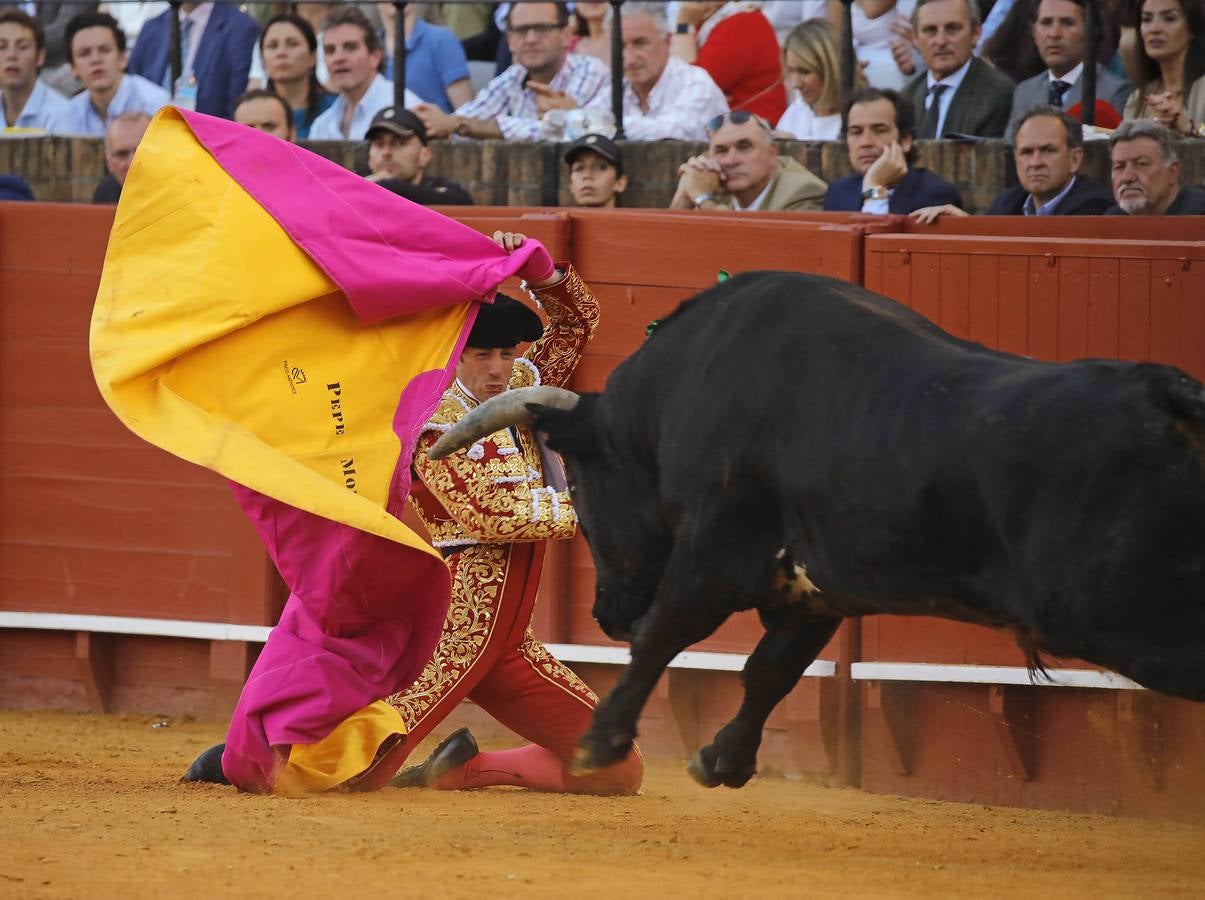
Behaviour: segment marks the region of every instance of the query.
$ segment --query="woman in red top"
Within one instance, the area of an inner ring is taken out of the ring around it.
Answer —
[[[720,2],[681,2],[678,8],[677,25],[671,45],[672,52],[681,59],[704,68],[725,94],[731,110],[743,109],[757,114],[771,122],[777,122],[787,107],[787,94],[783,84],[780,49],[774,29],[760,10],[760,3],[738,1]]]

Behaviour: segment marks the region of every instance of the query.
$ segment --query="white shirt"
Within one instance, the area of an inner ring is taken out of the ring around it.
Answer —
[[[774,182],[774,177],[771,177],[761,192],[748,207],[742,206],[734,194],[731,198],[732,206],[734,211],[755,211],[760,210],[770,191],[770,187]]]
[[[932,72],[928,73],[926,77],[927,87],[930,91],[935,84],[947,85],[948,89],[941,93],[939,100],[940,104],[939,116],[935,133],[938,138],[942,136],[945,122],[953,97],[961,83],[964,79],[974,58],[973,54],[959,69],[942,79],[934,79]],[[927,93],[925,100],[925,110],[929,109],[933,101],[932,93]]]
[[[70,107],[67,99],[39,79],[35,79],[33,89],[24,106],[16,116],[13,128],[24,128],[39,129],[52,133],[62,131]],[[7,112],[3,95],[0,92],[0,133],[7,127]]]
[[[104,136],[109,123],[120,114],[133,111],[140,112],[152,116],[163,106],[168,104],[171,98],[166,90],[143,77],[127,73],[122,76],[120,84],[107,109],[103,121],[94,107],[90,93],[86,89],[70,99],[59,133]]]
[[[684,62],[671,55],[662,74],[650,92],[647,112],[642,111],[638,98],[628,82],[624,81],[623,110],[625,137],[634,140],[672,139],[696,141],[707,140],[706,123],[715,116],[728,112],[728,105],[724,94],[704,69]],[[610,109],[610,92],[591,105]]]
[[[187,74],[193,71],[196,54],[213,9],[213,2],[205,2],[200,4],[189,13],[180,15],[181,25],[186,19],[191,22],[189,37],[187,57],[182,60],[182,71]]]
[[[841,115],[817,116],[812,109],[800,96],[796,95],[795,99],[787,108],[777,124],[776,129],[790,134],[799,140],[832,141],[839,139],[841,130]]]
[[[309,140],[363,140],[373,117],[381,110],[394,104],[394,84],[378,73],[356,107],[352,115],[349,132],[345,135],[342,131],[342,120],[348,103],[346,95],[340,94],[329,108],[315,119],[309,134]],[[407,88],[404,95],[404,107],[411,108],[423,101]]]
[[[163,0],[146,0],[146,2],[126,2],[106,4],[107,10],[118,22],[127,38],[127,46],[132,48],[144,23],[156,17],[169,9],[169,4]]]

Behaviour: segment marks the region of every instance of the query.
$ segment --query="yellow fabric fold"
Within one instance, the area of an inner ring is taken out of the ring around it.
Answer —
[[[131,430],[160,447],[288,504],[434,554],[424,541],[383,509],[401,448],[391,423],[402,389],[419,373],[444,369],[467,320],[469,304],[418,313],[373,325],[361,324],[336,286],[290,238],[277,222],[219,166],[178,116],[160,116],[142,143],[114,223],[92,322],[91,349],[95,379],[108,404]]]
[[[277,775],[274,787],[274,793],[294,796],[330,790],[359,775],[369,768],[386,742],[406,734],[406,728],[398,710],[383,701],[377,701],[346,718],[325,738],[315,744],[292,744],[287,762]]]

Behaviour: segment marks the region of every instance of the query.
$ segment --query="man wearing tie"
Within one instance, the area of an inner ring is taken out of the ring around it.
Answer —
[[[1082,94],[1082,74],[1085,57],[1094,56],[1085,49],[1084,0],[1039,0],[1034,7],[1031,22],[1033,39],[1047,70],[1018,84],[1013,96],[1012,109],[1006,136],[1011,141],[1023,114],[1034,108],[1045,105],[1065,110],[1081,102]],[[1096,63],[1096,97],[1112,105],[1120,118],[1131,89],[1129,82]]]
[[[174,94],[176,103],[210,115],[231,118],[235,101],[246,88],[253,50],[260,30],[255,20],[229,3],[181,3],[180,12],[180,41],[182,73]],[[171,32],[170,18],[175,12],[171,8],[145,24],[129,57],[128,72],[142,76],[171,90],[170,54]]]
[[[979,137],[1002,137],[1008,121],[1014,86],[1010,79],[972,54],[980,33],[980,19],[975,0],[918,0],[912,16],[916,42],[928,70],[911,81],[904,90],[921,117],[917,138],[938,138],[948,135],[971,135]]]

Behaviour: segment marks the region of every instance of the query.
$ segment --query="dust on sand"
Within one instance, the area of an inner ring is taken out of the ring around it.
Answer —
[[[244,795],[227,786],[178,784],[179,776],[199,751],[223,738],[222,724],[135,717],[0,710],[0,897],[546,897],[659,896],[680,897],[1076,897],[1201,896],[1205,889],[1205,827],[885,797],[770,777],[756,779],[740,791],[701,789],[688,778],[681,763],[650,760],[641,796],[614,798],[544,795],[504,788],[452,793],[390,789],[367,795],[332,794],[299,799]]]

